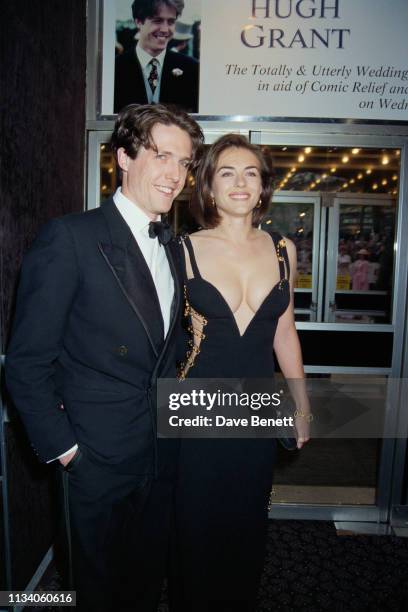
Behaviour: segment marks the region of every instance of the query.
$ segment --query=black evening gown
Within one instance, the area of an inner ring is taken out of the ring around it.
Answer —
[[[185,439],[181,440],[180,465],[176,493],[176,522],[173,571],[176,575],[170,588],[173,612],[251,612],[255,610],[258,585],[263,566],[267,524],[267,513],[277,441],[273,439],[219,439]],[[187,376],[198,378],[271,378],[274,374],[273,342],[278,320],[289,305],[289,263],[284,240],[277,234],[271,234],[271,248],[276,247],[280,272],[280,279],[263,301],[244,333],[240,335],[234,316],[222,295],[213,285],[200,276],[190,238],[185,238],[194,277],[190,279],[185,278],[187,299],[192,307],[207,319],[204,338],[201,342],[200,351]]]

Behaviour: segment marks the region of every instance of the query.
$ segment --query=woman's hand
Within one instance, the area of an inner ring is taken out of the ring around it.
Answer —
[[[310,412],[302,412],[296,409],[295,414],[295,425],[297,436],[297,448],[301,449],[305,443],[307,443],[310,439],[310,423],[313,417]]]

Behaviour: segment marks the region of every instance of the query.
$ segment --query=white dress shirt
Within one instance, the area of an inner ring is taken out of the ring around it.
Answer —
[[[166,336],[170,325],[170,316],[171,306],[174,294],[174,284],[164,247],[159,242],[157,237],[153,239],[149,237],[148,229],[150,220],[143,210],[123,195],[120,186],[113,196],[115,204],[131,231],[137,242],[152,276],[153,281],[156,289],[164,324],[164,336]]]
[[[129,227],[141,251],[152,276],[153,281],[156,289],[164,324],[164,338],[167,334],[170,323],[171,306],[174,294],[174,283],[170,269],[169,263],[166,256],[164,247],[159,243],[158,238],[150,238],[148,230],[150,219],[139,207],[122,194],[120,186],[112,197],[120,213]],[[79,445],[76,445],[57,457],[59,459],[77,449]]]
[[[161,79],[166,49],[165,49],[157,56],[153,58],[152,56],[142,49],[142,47],[138,43],[135,48],[135,52],[142,69],[144,79],[145,89],[149,104],[154,103],[158,103],[160,98]],[[153,95],[148,80],[151,70],[151,63],[152,58],[158,61],[157,68],[158,75],[157,84]]]

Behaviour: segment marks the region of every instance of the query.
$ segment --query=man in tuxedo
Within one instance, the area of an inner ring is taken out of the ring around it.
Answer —
[[[172,488],[178,450],[176,444],[157,444],[155,411],[155,384],[158,377],[175,377],[175,338],[182,303],[181,284],[169,227],[160,220],[184,186],[187,173],[202,142],[202,131],[188,114],[160,106],[129,105],[117,118],[111,141],[122,176],[122,187],[97,209],[52,220],[43,229],[24,260],[12,338],[6,361],[6,380],[36,453],[45,462],[55,462],[62,474],[69,548],[72,553],[73,581],[80,611],[98,612],[134,610],[153,612],[157,607],[164,570],[171,513]]]
[[[134,0],[132,7],[133,17],[138,28],[138,44],[116,58],[115,67],[114,113],[118,112],[126,105],[133,102],[142,103],[168,103],[173,104],[189,112],[198,113],[198,90],[199,64],[195,59],[168,49],[167,46],[174,34],[176,21],[181,14],[184,7],[184,0]]]

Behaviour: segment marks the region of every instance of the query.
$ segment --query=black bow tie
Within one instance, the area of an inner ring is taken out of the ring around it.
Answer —
[[[165,222],[159,221],[154,222],[152,220],[149,224],[149,238],[158,238],[160,244],[165,245],[169,243],[173,236],[171,228],[169,224]]]

